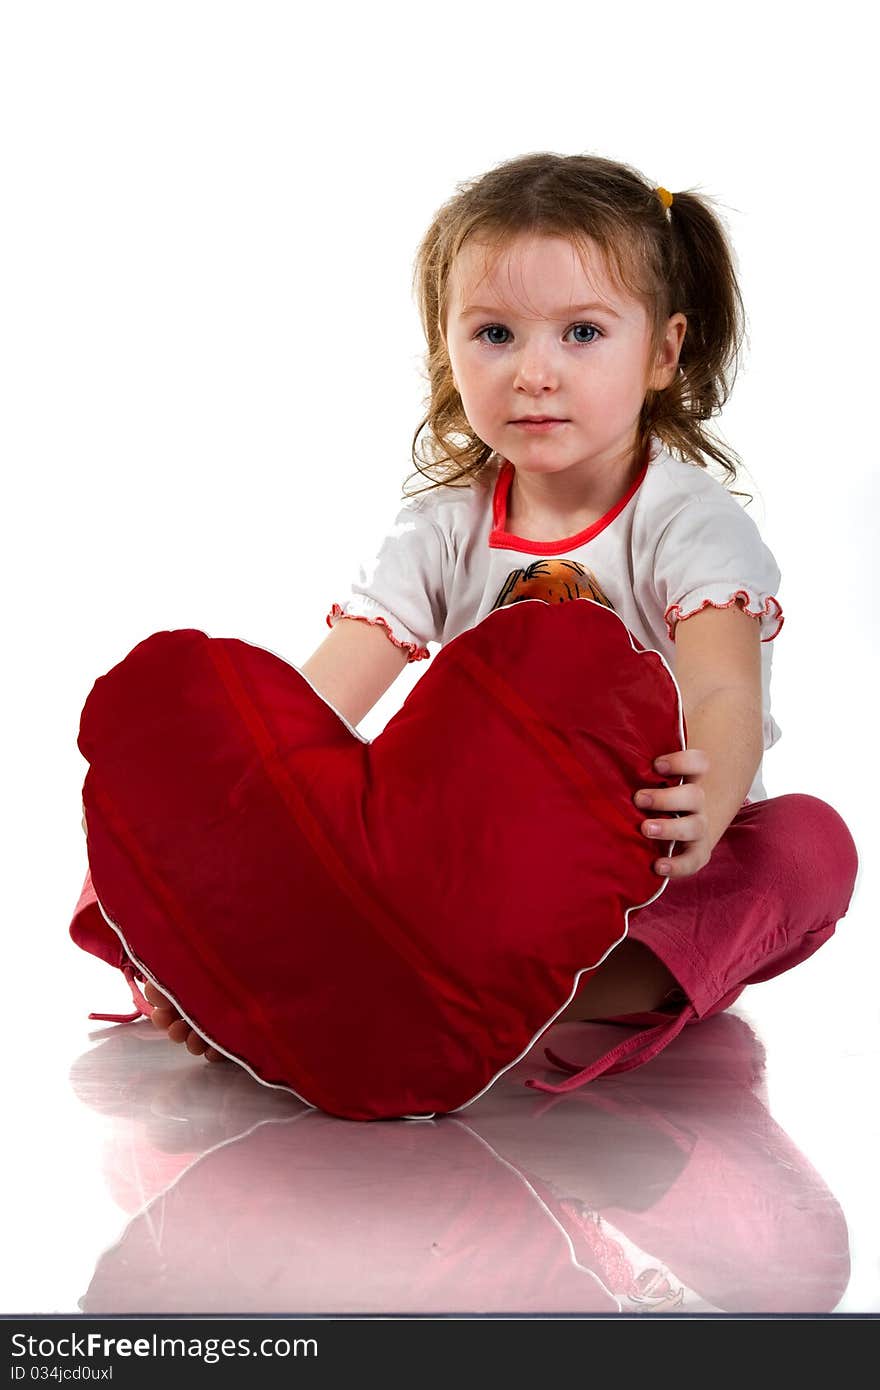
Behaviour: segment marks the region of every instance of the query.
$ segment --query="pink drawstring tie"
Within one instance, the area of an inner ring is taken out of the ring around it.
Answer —
[[[688,1002],[670,1021],[650,1026],[629,1037],[582,1069],[545,1047],[544,1052],[550,1063],[560,1070],[575,1073],[566,1080],[555,1085],[532,1078],[525,1080],[524,1085],[549,1093],[558,1094],[576,1090],[602,1074],[615,1075],[637,1067],[653,1059],[672,1041],[695,1014],[694,1006]]]
[[[133,1022],[142,1016],[151,1017],[153,1009],[136,984],[134,976],[134,968],[130,961],[125,961],[120,968],[128,983],[136,1008],[131,1014],[89,1013],[88,1018],[92,1020],[117,1022],[122,1023]]]

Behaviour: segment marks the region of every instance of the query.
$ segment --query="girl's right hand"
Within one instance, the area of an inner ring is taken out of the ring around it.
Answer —
[[[82,809],[82,825],[83,833],[87,836],[87,832],[85,816],[85,811],[84,804],[83,802]]]

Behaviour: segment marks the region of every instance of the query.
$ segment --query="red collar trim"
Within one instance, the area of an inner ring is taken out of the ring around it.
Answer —
[[[600,518],[578,534],[560,539],[542,542],[519,536],[506,530],[507,500],[516,470],[509,460],[504,459],[495,486],[493,496],[493,524],[488,541],[490,548],[504,548],[540,555],[548,555],[580,547],[603,531],[619,514],[626,506],[642,484],[654,452],[649,441],[644,465],[639,475],[622,498]]]

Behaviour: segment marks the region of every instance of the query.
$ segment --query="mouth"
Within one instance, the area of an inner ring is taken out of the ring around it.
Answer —
[[[510,423],[528,431],[539,431],[551,429],[555,427],[569,422],[561,418],[549,417],[523,417],[512,421]]]

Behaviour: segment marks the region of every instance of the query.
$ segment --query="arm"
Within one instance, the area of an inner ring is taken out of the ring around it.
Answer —
[[[703,790],[709,850],[713,849],[740,808],[759,766],[763,751],[762,714],[760,701],[756,704],[749,692],[734,688],[720,690],[706,697],[685,714],[691,748],[705,751],[708,758],[708,771],[691,780]]]
[[[666,813],[668,819],[656,821],[658,829],[651,832],[648,818],[642,824],[643,833],[662,842],[674,839],[679,842],[667,870],[655,861],[655,871],[677,878],[697,872],[709,859],[714,848],[740,807],[762,757],[763,742],[760,626],[756,619],[743,613],[738,602],[727,609],[708,606],[675,625],[676,658],[675,673],[687,726],[688,748],[663,755],[654,764],[659,774],[683,774],[689,779],[680,786],[657,790],[641,789],[633,799],[649,818]],[[681,818],[668,818],[678,810]]]
[[[355,619],[341,619],[300,669],[302,673],[322,696],[355,727],[391,685],[408,662],[408,652],[394,645],[381,625],[368,623]]]
[[[758,768],[763,752],[760,623],[742,612],[742,599],[729,608],[716,608],[710,605],[675,626],[676,655],[675,676],[681,690],[690,748],[703,750],[709,758],[709,769],[695,779],[704,792],[710,850],[715,845],[739,809]]]

